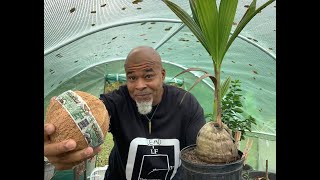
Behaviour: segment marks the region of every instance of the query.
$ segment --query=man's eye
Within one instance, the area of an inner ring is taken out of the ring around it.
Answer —
[[[131,76],[129,76],[128,79],[132,81],[133,80],[135,80],[135,77]]]
[[[152,75],[146,75],[145,78],[147,79],[151,79],[152,77]]]

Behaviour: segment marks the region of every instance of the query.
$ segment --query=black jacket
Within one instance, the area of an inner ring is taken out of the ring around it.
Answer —
[[[186,91],[176,87],[163,84],[164,90],[162,99],[152,119],[152,130],[150,135],[148,129],[148,119],[143,115],[139,114],[135,101],[130,96],[126,85],[122,86],[119,89],[108,94],[100,95],[100,99],[104,102],[109,113],[110,119],[110,131],[113,135],[114,145],[109,158],[109,166],[104,179],[113,180],[149,179],[147,180],[158,179],[166,180],[173,179],[179,179],[181,172],[179,167],[181,163],[179,157],[181,149],[189,145],[196,143],[196,137],[199,130],[205,123],[203,109],[193,95],[189,91],[180,105],[180,102]],[[152,112],[148,114],[153,114],[155,108],[154,106]]]

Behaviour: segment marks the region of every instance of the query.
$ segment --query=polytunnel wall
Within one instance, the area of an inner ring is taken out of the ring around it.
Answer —
[[[44,0],[44,109],[48,104],[50,98],[57,95],[66,90],[71,89],[83,90],[97,96],[102,93],[106,74],[124,74],[123,61],[130,50],[136,46],[145,45],[154,47],[160,53],[169,77],[173,77],[185,68],[196,67],[202,68],[213,74],[212,62],[210,56],[188,28],[183,25],[178,17],[160,0],[145,0],[141,1],[123,0],[93,0],[89,1],[81,0]],[[244,147],[247,139],[253,139],[254,143],[249,155],[248,163],[256,169],[265,170],[265,159],[269,160],[269,171],[276,172],[276,39],[276,6],[275,1],[255,16],[242,31],[231,46],[225,57],[222,66],[222,81],[229,76],[233,79],[241,80],[241,93],[244,97],[243,109],[257,120],[257,125],[252,126],[252,132],[247,134],[246,140],[240,143],[240,150]],[[213,85],[208,79],[204,79],[200,85],[195,87],[191,92],[196,96],[207,113],[212,112],[212,102],[214,90]],[[237,13],[234,22],[233,31],[251,1],[239,0]],[[184,81],[186,88],[190,87],[197,78],[203,74],[196,72],[192,72],[178,77]],[[191,13],[188,0],[174,0],[172,1]],[[257,0],[257,6],[263,4],[266,0]]]

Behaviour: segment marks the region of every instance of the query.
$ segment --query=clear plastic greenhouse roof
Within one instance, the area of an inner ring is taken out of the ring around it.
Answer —
[[[122,64],[128,53],[132,48],[142,45],[152,46],[157,49],[161,56],[167,71],[167,76],[172,77],[184,69],[194,67],[202,68],[213,74],[212,61],[208,53],[194,35],[168,7],[162,0],[57,0],[44,0],[44,96],[45,100],[44,107],[46,107],[50,98],[68,89],[75,89],[89,92],[97,96],[103,92],[105,78],[105,74],[124,74],[124,69]],[[242,31],[231,46],[225,57],[222,67],[222,81],[229,76],[233,79],[241,80],[242,93],[245,98],[243,109],[257,119],[257,124],[252,129],[252,133],[259,138],[274,142],[274,147],[269,147],[268,142],[262,143],[275,151],[276,123],[276,2],[273,2],[254,17]],[[202,83],[191,91],[198,99],[207,113],[212,112],[213,84],[208,79],[204,79]],[[252,0],[239,0],[233,30],[247,9]],[[182,77],[186,84],[189,88],[202,73],[193,72]],[[171,0],[175,3],[191,14],[189,0]],[[261,6],[267,0],[257,0],[257,7]],[[275,171],[275,156],[273,167],[271,162],[270,171]]]

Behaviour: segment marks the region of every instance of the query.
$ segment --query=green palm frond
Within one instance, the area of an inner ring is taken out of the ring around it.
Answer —
[[[221,96],[219,97],[223,98],[227,92],[229,88],[231,80],[231,79],[230,75],[224,82],[221,87],[221,92],[220,90]]]
[[[209,54],[211,55],[214,62],[217,60],[219,52],[219,36],[218,38],[219,32],[219,28],[218,21],[219,17],[218,10],[216,4],[216,2],[212,0],[194,0],[194,9],[197,9],[193,12],[197,12],[192,17],[196,17],[199,22],[200,29],[201,29],[207,43],[209,50]]]
[[[217,36],[219,39],[219,55],[218,59],[220,64],[222,63],[223,57],[224,56],[223,52],[225,51],[227,43],[228,42],[232,26],[236,12],[238,1],[239,0],[222,0],[220,4],[219,11],[219,22],[218,24],[219,28],[219,32],[217,32]]]
[[[171,2],[167,0],[163,0],[163,1],[186,25],[192,32],[197,38],[203,46],[207,51],[210,54],[206,40],[199,26],[198,25],[189,14],[177,5],[176,4]]]
[[[254,1],[252,2],[244,15],[238,25],[230,38],[226,47],[223,54],[226,54],[227,51],[235,39],[247,24],[253,17],[263,9],[276,0],[270,0],[265,3],[257,9],[255,9],[256,7],[256,0],[252,0]]]
[[[200,68],[189,68],[187,69],[186,69],[174,76],[172,79],[176,78],[178,76],[187,72],[194,71],[201,71],[207,74],[208,74],[208,72]]]
[[[212,74],[206,73],[205,74],[198,78],[194,83],[187,91],[188,92],[192,90],[195,86],[205,78],[209,77],[216,86],[216,79]],[[181,104],[186,94],[185,93],[180,102],[180,104]]]

